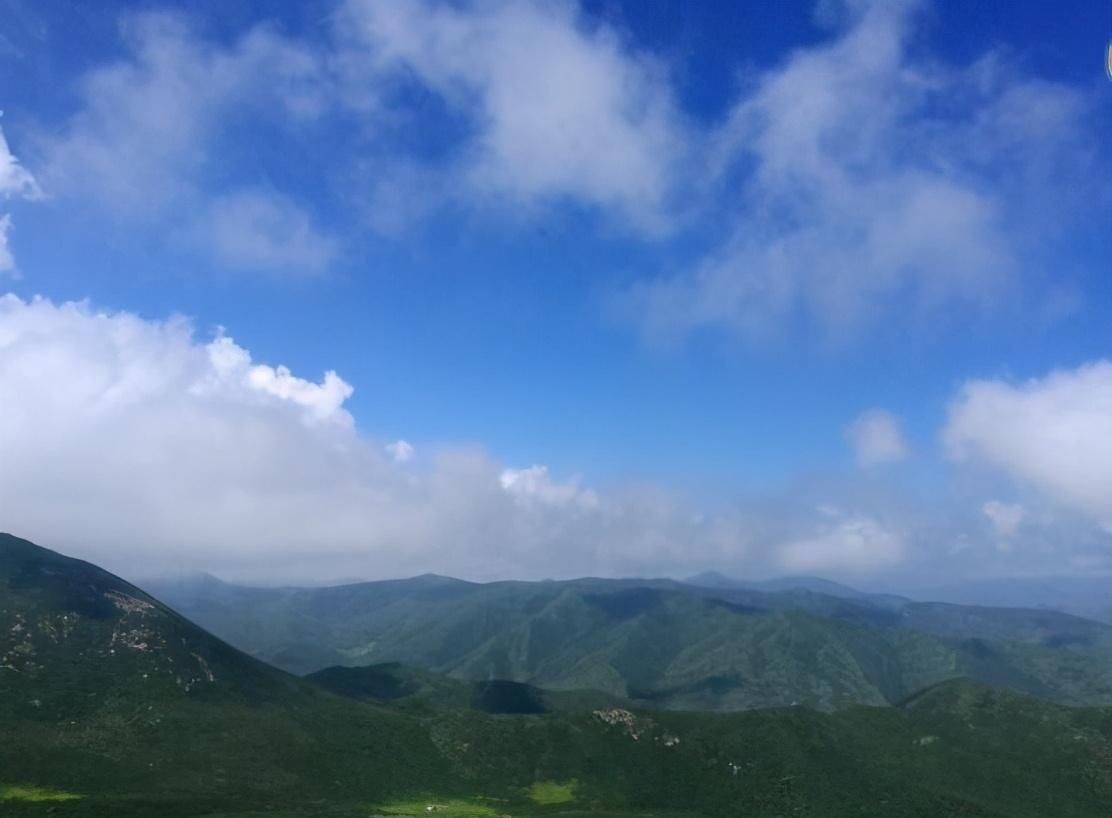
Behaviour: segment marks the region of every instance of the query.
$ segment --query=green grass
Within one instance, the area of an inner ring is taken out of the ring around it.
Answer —
[[[14,786],[0,786],[0,801],[51,802],[59,802],[74,801],[83,797],[77,794],[33,786]]]
[[[542,805],[553,805],[571,802],[575,799],[575,791],[576,783],[574,780],[566,783],[560,783],[553,781],[545,781],[534,783],[529,790],[529,799],[535,803]]]
[[[455,799],[420,798],[406,801],[397,801],[374,808],[385,815],[408,816],[424,816],[433,815],[442,818],[492,818],[501,814],[488,804],[471,800]]]

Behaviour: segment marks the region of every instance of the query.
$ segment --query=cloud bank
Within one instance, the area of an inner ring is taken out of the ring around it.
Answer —
[[[200,342],[186,320],[149,321],[129,313],[100,313],[86,304],[25,301],[10,295],[0,298],[0,517],[6,529],[136,574],[180,570],[210,570],[230,576],[307,581],[351,577],[399,576],[433,570],[480,577],[565,575],[574,571],[635,572],[672,571],[692,558],[692,548],[708,557],[739,556],[745,543],[694,523],[686,506],[665,492],[619,491],[603,496],[569,481],[558,481],[542,466],[511,468],[476,448],[379,442],[361,432],[344,406],[353,388],[333,371],[318,380],[301,378],[284,367],[258,363],[227,334]]]
[[[580,476],[555,477],[544,464],[510,465],[473,446],[379,440],[359,426],[344,406],[354,387],[333,371],[308,379],[284,367],[261,363],[223,331],[202,341],[186,319],[150,320],[125,312],[101,312],[86,303],[65,303],[0,296],[0,526],[135,576],[197,569],[257,581],[392,577],[435,571],[479,579],[563,577],[582,574],[684,576],[714,566],[747,577],[804,571],[859,578],[892,571],[937,570],[939,553],[947,552],[947,572],[978,569],[1047,570],[1084,557],[1088,566],[1112,559],[1112,537],[1085,529],[1076,519],[996,499],[924,512],[891,491],[875,492],[845,476],[808,486],[801,483],[706,510],[689,498],[653,485],[588,486]],[[992,381],[967,384],[952,406],[945,439],[956,457],[983,461],[1033,485],[1072,510],[1107,523],[1107,472],[1112,365],[1102,363],[1017,386]]]

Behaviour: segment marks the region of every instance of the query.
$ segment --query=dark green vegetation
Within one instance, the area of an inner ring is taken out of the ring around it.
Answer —
[[[756,588],[705,575],[699,585],[662,581],[600,580],[474,584],[435,575],[411,579],[312,589],[258,589],[228,585],[210,577],[156,586],[156,592],[188,617],[256,657],[299,674],[334,665],[353,666],[397,662],[472,681],[501,678],[559,690],[593,689],[653,708],[735,710],[800,704],[825,711],[857,704],[892,705],[939,681],[965,677],[1070,705],[1112,705],[1112,626],[1052,611],[921,603],[887,595],[870,595],[820,580],[774,583]]]
[[[1112,812],[1112,711],[1069,708],[964,681],[946,681],[897,707],[853,707],[830,714],[799,707],[724,714],[634,710],[514,684],[474,685],[396,666],[329,671],[316,677],[344,697],[264,665],[221,643],[116,576],[0,534],[0,815],[8,816],[355,816],[424,813],[428,805],[440,805],[439,815],[738,816],[1060,818],[1102,818]]]
[[[546,713],[577,712],[629,706],[630,702],[595,691],[558,691],[546,690],[522,683],[498,679],[479,682],[464,682],[447,676],[394,663],[354,667],[335,666],[309,675],[306,679],[331,692],[361,701],[392,705],[413,712],[427,712],[431,710],[473,710],[493,714],[537,715]]]

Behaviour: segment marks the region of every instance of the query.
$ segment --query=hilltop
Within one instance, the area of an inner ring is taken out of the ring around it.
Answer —
[[[365,798],[381,799],[419,773],[436,782],[449,774],[426,733],[400,715],[364,707],[354,708],[318,688],[244,654],[197,627],[142,590],[90,564],[62,556],[9,535],[0,535],[0,720],[5,738],[0,744],[0,785],[40,785],[83,794],[125,793],[129,795],[104,815],[176,815],[179,803],[214,811],[220,804],[268,803],[288,795],[325,797],[356,782]],[[52,805],[64,814],[83,814],[84,804],[67,802]],[[2,802],[6,816],[20,804]]]

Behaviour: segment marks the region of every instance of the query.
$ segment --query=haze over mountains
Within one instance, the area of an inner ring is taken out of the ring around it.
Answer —
[[[1051,609],[1112,623],[1112,575],[1094,574],[1078,576],[1002,577],[926,582],[909,578],[869,582],[870,587],[878,585],[886,589],[867,592],[819,577],[800,576],[751,581],[739,580],[714,571],[707,571],[685,580],[690,584],[714,588],[750,588],[760,590],[806,589],[834,596],[853,598],[871,597],[877,598],[886,594],[917,600],[994,607]]]
[[[0,535],[0,806],[5,816],[223,816],[353,816],[425,814],[428,807],[447,816],[670,816],[807,815],[822,818],[868,815],[920,818],[1096,818],[1112,806],[1112,710],[1061,706],[959,679],[932,685],[895,706],[850,706],[828,715],[804,706],[724,714],[660,711],[588,691],[556,693],[506,681],[468,683],[394,664],[324,670],[303,681],[252,659],[191,624],[142,590],[87,563],[72,560],[9,535]],[[408,582],[356,587],[384,615],[405,600],[437,610],[439,625],[464,638],[485,607],[488,621],[511,605],[570,609],[631,624],[643,616],[668,623],[677,615],[789,618],[794,636],[842,615],[827,596],[755,593],[749,600],[815,608],[826,613],[757,612],[738,602],[677,588],[602,582],[482,587],[429,576]],[[1100,645],[1104,628],[1059,615],[1037,622],[1021,611],[1006,633],[1089,634]],[[973,632],[1001,626],[997,611],[978,619],[947,619],[934,630],[969,622]],[[353,601],[352,589],[337,589],[339,599],[315,600],[320,613]],[[441,616],[453,601],[458,628]],[[790,652],[792,642],[773,639],[768,647]],[[210,586],[236,601],[241,589]]]
[[[950,583],[909,586],[908,593],[920,599],[931,599],[962,604],[976,604],[1003,607],[1033,607],[1054,609],[1105,622],[1112,622],[1112,577],[1101,575],[1068,577],[991,578]]]

